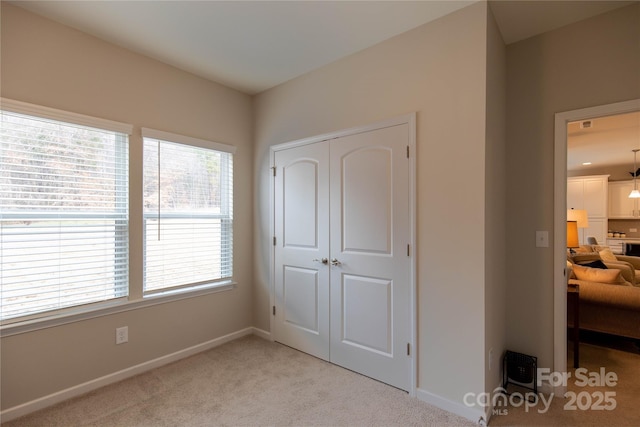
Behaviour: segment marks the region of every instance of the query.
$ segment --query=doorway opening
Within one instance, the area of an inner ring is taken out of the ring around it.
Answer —
[[[630,113],[640,111],[640,99],[564,112],[555,114],[555,159],[554,170],[555,174],[554,191],[554,328],[554,370],[558,372],[567,372],[567,288],[566,247],[567,241],[566,231],[567,203],[568,127],[570,123],[582,121],[587,122],[596,118]],[[561,385],[556,387],[555,393],[565,393],[566,387]]]

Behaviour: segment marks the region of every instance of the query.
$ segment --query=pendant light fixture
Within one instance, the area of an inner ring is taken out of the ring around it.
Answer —
[[[633,171],[634,181],[634,188],[631,192],[628,197],[631,198],[640,198],[640,192],[637,187],[637,178],[636,173],[637,175],[636,162],[636,157],[637,153],[640,149],[636,149],[632,150],[634,153],[634,167]]]

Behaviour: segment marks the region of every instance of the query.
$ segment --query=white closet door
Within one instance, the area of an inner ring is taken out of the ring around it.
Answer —
[[[405,390],[410,388],[410,358],[406,350],[410,339],[410,261],[408,246],[411,241],[409,201],[409,162],[407,157],[408,125],[404,124],[345,137],[332,141],[330,156],[331,262],[331,328],[330,353],[332,362]]]
[[[405,390],[410,389],[411,357],[406,353],[411,335],[411,259],[408,252],[411,240],[410,195],[410,171],[407,150],[410,128],[406,123],[275,152],[276,171],[274,201],[276,247],[274,264],[275,298],[274,340]]]
[[[329,190],[328,186],[329,162],[329,148],[326,142],[275,152],[277,171],[275,179],[275,231],[276,239],[275,262],[275,300],[276,308],[274,332],[275,340],[325,360],[329,360],[329,264],[323,264],[322,259],[329,256]]]

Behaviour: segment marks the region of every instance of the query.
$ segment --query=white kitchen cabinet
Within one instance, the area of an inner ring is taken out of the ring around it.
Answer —
[[[592,176],[571,177],[567,179],[567,209],[575,209],[586,210],[589,223],[589,228],[579,229],[579,238],[580,244],[585,244],[587,237],[595,237],[600,244],[604,244],[607,236],[609,200],[608,193],[609,192],[608,179],[609,175],[596,175]]]
[[[640,203],[639,199],[631,199],[628,197],[630,193],[634,188],[633,180],[627,181],[617,181],[609,182],[608,186],[609,198],[608,206],[609,210],[609,218],[615,219],[636,218],[640,217]],[[638,184],[640,190],[640,181]]]
[[[609,247],[614,254],[624,254],[625,246],[624,248],[625,243],[640,244],[640,239],[628,238],[609,238],[605,241]]]
[[[608,175],[598,175],[592,176],[572,177],[567,179],[567,209],[585,209],[589,218],[604,218],[608,217]]]
[[[624,254],[624,241],[619,239],[607,239],[606,242],[607,245],[614,254]]]

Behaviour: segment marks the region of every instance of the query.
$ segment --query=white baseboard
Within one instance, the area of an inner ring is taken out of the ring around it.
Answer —
[[[104,376],[51,394],[0,412],[0,422],[6,422],[86,393],[94,390],[134,376],[150,370],[199,353],[221,345],[244,336],[254,334],[263,338],[270,339],[270,333],[253,327],[249,327],[221,337],[139,364]]]
[[[422,389],[417,389],[416,397],[420,400],[452,413],[463,417],[482,426],[487,426],[487,421],[485,411],[481,409],[473,407],[469,407],[459,402],[449,400]]]
[[[496,401],[494,400],[496,393],[502,390],[502,378],[501,378],[499,383],[494,388],[491,392],[487,407],[485,409],[485,422],[485,426],[489,424],[490,420],[494,413],[494,404]]]
[[[273,339],[270,332],[254,327],[251,329],[253,330],[253,334],[257,336],[266,340],[272,341]]]

